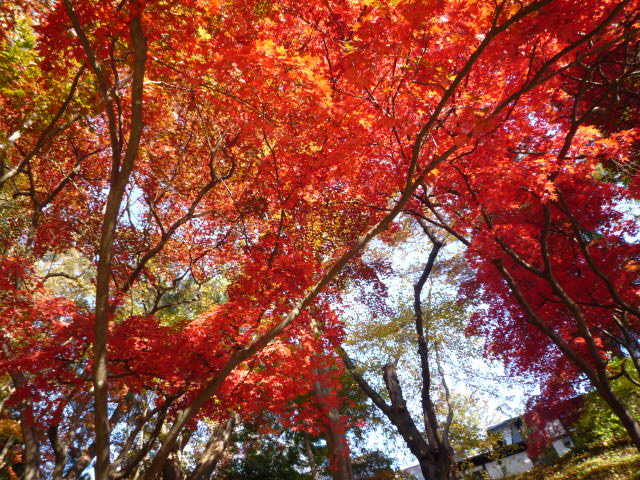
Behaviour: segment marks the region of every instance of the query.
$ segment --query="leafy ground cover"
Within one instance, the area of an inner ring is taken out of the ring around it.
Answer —
[[[509,480],[619,480],[640,479],[640,454],[632,447],[626,446],[602,450],[593,450],[568,455],[549,465],[540,465],[529,471],[521,474],[509,477]]]

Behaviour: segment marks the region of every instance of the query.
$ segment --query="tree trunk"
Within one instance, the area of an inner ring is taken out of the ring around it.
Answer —
[[[212,433],[194,471],[189,475],[188,480],[206,480],[210,478],[217,464],[228,445],[234,428],[237,422],[237,416],[234,412],[229,419],[223,424],[217,426]]]
[[[315,461],[315,459],[308,436],[305,433],[304,437],[305,451],[309,465],[310,469],[311,480],[318,480],[318,470]]]
[[[390,411],[387,415],[396,427],[407,445],[418,461],[423,475],[426,480],[444,480],[448,478],[448,471],[446,476],[442,476],[438,470],[439,458],[438,451],[430,446],[421,434],[410,415],[407,409],[400,384],[393,364],[390,363],[384,366],[383,373],[383,377],[392,403]]]
[[[36,430],[34,426],[33,412],[30,401],[24,399],[18,407],[20,412],[19,417],[20,426],[23,439],[24,449],[24,461],[25,469],[21,480],[36,480],[40,477],[39,466],[39,462],[40,456],[38,439]],[[12,381],[15,387],[20,387],[26,383],[24,376],[21,372],[11,374]]]
[[[183,480],[184,476],[179,460],[177,456],[177,452],[174,451],[168,456],[163,465],[162,472],[162,480]]]
[[[331,473],[333,480],[353,480],[353,476],[347,439],[344,425],[340,418],[339,412],[333,407],[326,411],[327,424],[324,427],[324,434],[331,462]],[[327,389],[317,381],[314,387],[314,393],[321,405],[324,399],[328,394]]]
[[[447,480],[450,475],[453,456],[449,454],[442,458],[438,455],[438,451],[429,445],[417,427],[406,407],[406,403],[403,397],[402,390],[396,375],[394,364],[386,364],[383,370],[383,375],[392,405],[388,405],[382,398],[357,371],[353,363],[343,349],[339,348],[338,351],[345,365],[358,385],[393,424],[409,449],[415,457],[419,464],[424,478],[430,480]]]
[[[587,377],[591,384],[595,387],[597,392],[605,401],[620,420],[630,437],[636,449],[640,452],[640,426],[612,390],[607,375],[606,369],[602,363],[598,363],[593,367],[580,356],[548,325],[538,316],[522,293],[518,285],[510,273],[500,261],[493,261],[494,264],[506,280],[513,294],[526,316],[527,321],[549,337],[562,353],[566,355]]]
[[[22,408],[20,418],[20,423],[24,446],[24,459],[25,469],[21,480],[37,480],[39,477],[39,448],[38,441],[35,429],[33,426],[33,419],[30,413],[30,409]]]
[[[614,413],[619,419],[629,436],[636,449],[640,452],[640,425],[626,407],[622,403],[616,394],[611,390],[610,383],[605,385],[599,384],[596,385],[596,390],[609,406]]]
[[[147,49],[147,42],[142,30],[141,12],[132,15],[129,24],[129,35],[133,56],[131,94],[131,118],[129,136],[124,156],[122,150],[125,141],[117,126],[113,105],[113,101],[102,66],[96,58],[90,42],[74,10],[70,0],[65,0],[64,4],[69,19],[96,78],[108,121],[112,159],[109,190],[102,223],[99,245],[98,264],[96,276],[96,289],[92,372],[94,391],[95,441],[96,456],[95,475],[96,480],[108,480],[110,465],[110,435],[108,407],[107,340],[110,309],[109,301],[112,251],[116,230],[118,213],[138,151],[143,127],[143,87]]]
[[[49,427],[47,432],[54,455],[55,462],[52,477],[53,480],[61,480],[63,473],[67,457],[67,448],[58,436],[58,426],[56,425]]]
[[[332,408],[328,413],[329,423],[326,427],[325,432],[325,437],[333,469],[331,471],[333,480],[353,480],[352,468],[350,459],[347,439],[345,433],[345,427],[339,419],[339,414]]]
[[[422,228],[429,238],[433,246],[420,278],[414,286],[414,310],[415,326],[417,337],[417,351],[420,361],[422,381],[421,402],[425,429],[428,443],[432,452],[431,464],[435,459],[435,465],[430,464],[428,469],[433,470],[433,478],[439,480],[445,480],[449,479],[453,458],[453,452],[448,441],[449,430],[453,413],[450,408],[447,420],[442,426],[439,424],[431,394],[432,375],[429,354],[429,323],[423,320],[421,293],[432,272],[437,256],[444,244],[436,239],[435,235],[429,231],[428,227],[421,223]],[[388,388],[393,385],[394,380],[399,390],[394,368],[394,372],[385,372],[385,378]],[[448,401],[448,391],[444,374],[440,368],[440,373],[447,392]]]

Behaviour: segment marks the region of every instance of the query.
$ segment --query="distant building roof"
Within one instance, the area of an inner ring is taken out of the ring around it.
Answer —
[[[412,475],[418,480],[424,480],[420,466],[421,465],[415,465],[410,467],[409,467],[402,470],[401,471]]]

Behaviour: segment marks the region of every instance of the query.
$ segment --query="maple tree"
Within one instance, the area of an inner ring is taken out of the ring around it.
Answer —
[[[332,304],[340,300],[336,287],[329,287],[372,239],[389,228],[401,210],[425,206],[414,196],[439,187],[450,210],[474,226],[478,211],[475,179],[483,178],[480,199],[497,208],[510,202],[521,217],[552,196],[563,177],[551,172],[580,144],[588,158],[601,148],[621,155],[633,135],[621,132],[611,145],[593,140],[594,133],[577,125],[563,75],[628,42],[635,31],[636,2],[552,0],[518,1],[359,2],[183,1],[178,2],[65,0],[58,2],[8,2],[1,7],[3,66],[0,178],[2,244],[0,308],[2,312],[2,371],[10,375],[15,389],[9,400],[20,415],[25,453],[25,479],[32,480],[53,463],[54,478],[80,473],[83,459],[96,457],[96,479],[125,478],[136,471],[145,479],[155,478],[200,419],[224,422],[230,411],[249,416],[266,409],[288,421],[322,429],[313,405],[292,409],[292,400],[311,391],[321,376],[330,393],[333,380],[320,372],[339,371],[332,347],[340,342],[341,328]],[[139,413],[141,425],[153,425],[141,447],[133,447],[141,426],[119,445],[111,445],[116,425]],[[96,285],[91,295],[73,286],[80,273],[61,260],[70,254],[86,260],[81,272]],[[69,469],[67,453],[78,422],[87,425],[82,455]],[[572,186],[588,184],[591,162],[575,162],[567,180]],[[614,186],[594,182],[592,208],[612,202]],[[509,153],[513,142],[523,148],[561,148],[550,158]],[[539,202],[517,200],[522,179],[532,183]],[[203,301],[196,291],[218,280],[217,302]],[[634,271],[617,264],[615,282],[628,282]],[[631,316],[629,292],[612,298]],[[587,190],[573,189],[562,193],[573,202]],[[557,112],[568,107],[574,117],[556,122]],[[486,283],[499,292],[505,287],[487,273]],[[469,188],[459,189],[458,168],[469,180]],[[494,244],[480,234],[477,251]],[[48,446],[42,445],[43,432],[54,427]],[[348,273],[367,275],[355,265]]]
[[[468,155],[421,192],[415,210],[428,212],[431,221],[449,230],[468,246],[468,256],[477,274],[467,285],[468,296],[479,297],[488,307],[477,311],[469,331],[487,337],[489,354],[501,356],[515,373],[535,375],[540,380],[544,389],[529,417],[538,423],[537,434],[544,435],[544,426],[586,388],[594,388],[616,415],[636,446],[640,446],[639,427],[635,413],[626,408],[611,383],[622,374],[632,379],[626,368],[638,369],[637,338],[637,221],[628,208],[636,203],[637,109],[636,85],[632,79],[638,64],[637,9],[631,9],[618,26],[617,36],[607,47],[567,67],[547,93],[547,115],[514,108],[501,134],[499,150],[489,137],[486,143],[479,141]],[[627,358],[617,369],[610,361],[621,354]],[[541,445],[542,439],[534,438],[532,444]]]

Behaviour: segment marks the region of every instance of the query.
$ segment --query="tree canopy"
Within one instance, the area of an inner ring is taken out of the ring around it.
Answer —
[[[408,214],[455,238],[463,245],[473,273],[464,290],[485,306],[477,310],[467,331],[486,337],[489,352],[505,359],[515,372],[537,375],[548,397],[568,397],[586,381],[596,388],[640,449],[640,427],[611,388],[609,360],[622,350],[636,369],[638,306],[637,178],[638,114],[638,2],[634,0],[437,0],[339,0],[299,2],[284,0],[86,0],[34,1],[11,0],[0,5],[0,252],[0,365],[7,391],[4,404],[21,423],[25,479],[75,477],[96,457],[96,478],[156,478],[203,424],[222,426],[234,415],[251,421],[267,411],[285,425],[315,434],[343,432],[345,420],[338,413],[340,364],[335,350],[344,336],[338,313],[348,307],[348,281],[376,282],[376,267],[363,260],[363,249],[377,236],[390,243],[400,215]],[[192,476],[210,468],[212,453],[192,464]]]

